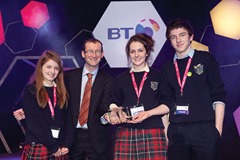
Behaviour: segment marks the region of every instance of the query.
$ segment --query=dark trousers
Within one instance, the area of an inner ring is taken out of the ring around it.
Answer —
[[[220,136],[219,132],[218,131],[215,126],[214,122],[202,122],[198,123],[176,124],[170,124],[168,131],[169,146],[168,147],[168,160],[216,160],[217,158],[217,147],[219,142]]]
[[[97,153],[94,149],[93,145],[91,142],[91,138],[88,130],[80,129],[76,129],[74,140],[74,143],[70,151],[70,159],[73,160],[110,160],[111,158],[110,159],[111,154],[106,151],[106,153]]]

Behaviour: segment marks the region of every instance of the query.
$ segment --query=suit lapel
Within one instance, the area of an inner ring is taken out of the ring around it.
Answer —
[[[78,119],[80,104],[81,87],[82,79],[82,68],[78,70],[75,71],[77,72],[73,73],[76,75],[72,76],[75,78],[71,80],[73,81],[72,85],[72,96],[74,96],[73,100],[74,102],[73,107],[74,105],[73,110],[73,112],[74,116],[72,116],[76,119]],[[73,121],[76,122],[76,121],[77,120]]]

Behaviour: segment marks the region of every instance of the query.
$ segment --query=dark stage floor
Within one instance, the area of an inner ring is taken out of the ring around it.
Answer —
[[[21,152],[17,152],[15,153],[8,153],[0,154],[0,160],[20,160],[21,156]]]

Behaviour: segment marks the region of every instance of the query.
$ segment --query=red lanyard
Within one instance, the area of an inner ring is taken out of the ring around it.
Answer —
[[[180,96],[183,96],[183,89],[185,85],[186,80],[188,71],[189,71],[190,65],[192,61],[192,59],[193,58],[189,57],[186,68],[184,74],[182,81],[182,83],[180,77],[179,69],[176,59],[174,63],[175,65],[175,69],[178,82],[178,83],[180,87]]]
[[[54,105],[52,105],[52,103],[48,95],[49,94],[46,94],[48,102],[49,108],[50,108],[51,116],[54,120],[55,112],[54,114],[54,109],[56,105],[57,98],[55,97],[57,97],[56,94],[56,87],[53,87],[54,91],[53,93],[54,99]]]
[[[131,76],[133,85],[138,99],[137,102],[138,105],[140,97],[143,87],[144,83],[146,79],[148,72],[145,72],[141,81],[139,89],[138,89],[134,75],[133,71],[132,73],[131,71]]]

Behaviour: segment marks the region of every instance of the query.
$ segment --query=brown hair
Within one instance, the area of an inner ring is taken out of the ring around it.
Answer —
[[[146,62],[150,56],[152,51],[154,51],[153,47],[155,42],[152,38],[153,37],[146,35],[148,34],[140,33],[139,34],[133,35],[129,40],[127,43],[126,48],[125,46],[125,51],[127,55],[128,61],[130,56],[130,55],[129,51],[130,53],[130,46],[132,42],[139,42],[144,45],[144,47],[146,50],[146,52],[148,56],[146,58]]]
[[[103,51],[103,45],[101,41],[97,39],[93,38],[91,38],[86,40],[85,39],[82,49],[82,51],[86,52],[85,51],[87,42],[88,43],[96,43],[94,44],[99,43],[101,44],[101,51]]]
[[[168,39],[170,38],[169,35],[171,31],[175,29],[182,28],[186,29],[190,37],[194,34],[193,31],[194,33],[192,25],[186,20],[182,19],[176,19],[172,21],[168,24],[166,34],[166,38]]]
[[[44,78],[42,72],[42,67],[47,61],[52,60],[56,62],[59,66],[59,72],[55,80],[55,82],[57,85],[57,91],[58,103],[60,106],[60,108],[63,108],[67,101],[67,97],[68,97],[66,88],[64,82],[63,76],[64,76],[62,64],[62,61],[60,57],[56,52],[49,50],[48,50],[44,52],[43,53],[38,60],[34,75],[31,80],[32,83],[35,83],[36,93],[36,97],[37,101],[40,106],[40,107],[45,108],[47,104],[47,100],[46,93],[47,93],[43,85],[43,82]]]

